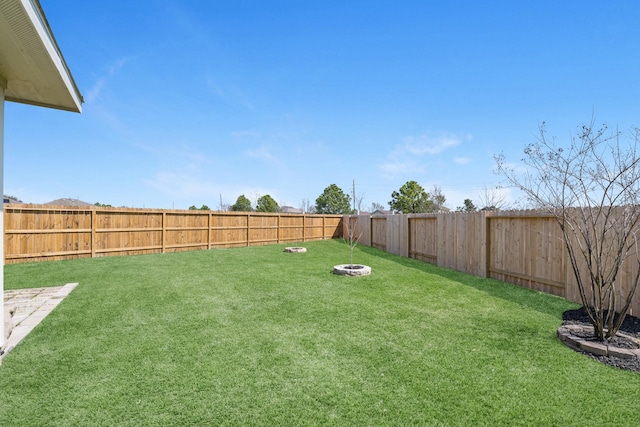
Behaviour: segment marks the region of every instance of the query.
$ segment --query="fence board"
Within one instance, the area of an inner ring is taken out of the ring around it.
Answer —
[[[372,238],[372,225],[369,219],[369,215],[358,215],[358,224],[360,232],[358,241],[359,243],[367,246],[371,246]],[[343,233],[344,236],[347,236],[347,233]]]
[[[581,302],[576,280],[569,262],[562,234],[555,218],[532,211],[514,211],[510,212],[487,212],[395,215],[384,216],[359,217],[359,226],[364,232],[368,223],[371,237],[369,245],[396,254],[417,259],[482,277],[489,277],[548,293],[564,297],[570,301]],[[618,278],[619,286],[624,292],[628,291],[639,267],[635,253],[622,265]],[[640,312],[640,292],[636,292],[630,312],[636,315]],[[579,266],[584,275],[585,265]]]
[[[131,255],[272,244],[282,242],[300,242],[338,237],[342,235],[342,217],[337,215],[317,215],[195,211],[112,208],[97,207],[81,208],[56,207],[33,205],[4,205],[5,264],[18,262],[68,259],[120,255]]]
[[[387,216],[386,227],[386,251],[396,255],[407,257],[409,252],[408,243],[408,216],[404,215],[392,215]]]
[[[561,296],[566,296],[566,268],[564,252],[564,245],[560,231],[554,218],[547,216],[533,216],[524,212],[515,213],[493,214],[487,218],[490,232],[489,238],[488,269],[489,277],[514,283],[526,287]]]
[[[370,222],[371,226],[371,246],[386,251],[387,247],[387,216],[372,216]]]
[[[437,217],[433,215],[426,216],[410,215],[408,219],[409,244],[408,257],[414,258],[437,265],[438,254],[437,245]]]

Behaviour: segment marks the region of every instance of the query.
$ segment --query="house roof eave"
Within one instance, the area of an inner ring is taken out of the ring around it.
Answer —
[[[5,82],[5,100],[35,105],[81,113],[83,99],[60,50],[38,0],[3,0],[0,4],[0,76]]]

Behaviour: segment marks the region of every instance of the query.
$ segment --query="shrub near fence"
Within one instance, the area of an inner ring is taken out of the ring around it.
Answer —
[[[417,214],[374,216],[364,215],[356,216],[361,234],[360,243],[381,249],[397,255],[414,258],[440,266],[483,277],[488,277],[560,296],[574,302],[582,303],[573,271],[569,262],[560,228],[553,217],[533,211],[509,211],[504,212],[447,213],[439,214]],[[619,276],[621,287],[625,289],[638,268],[632,257],[623,263]],[[638,315],[640,311],[640,292],[637,292],[631,306],[631,314]],[[345,216],[344,220],[345,228],[350,218]]]
[[[230,212],[140,209],[94,207],[56,207],[36,205],[17,205],[9,204],[4,206],[4,252],[6,264],[21,262],[96,257],[114,255],[132,255],[272,244],[277,243],[300,242],[340,237],[342,216],[336,215],[275,214],[247,212]]]

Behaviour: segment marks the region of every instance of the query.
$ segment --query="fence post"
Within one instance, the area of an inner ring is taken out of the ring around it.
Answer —
[[[208,221],[207,240],[208,244],[207,245],[207,249],[210,250],[211,248],[211,243],[212,223],[212,218],[213,214],[210,210],[209,212],[208,217]]]
[[[247,217],[246,232],[246,245],[247,247],[250,246],[250,228],[251,214],[249,213],[247,213]]]
[[[165,243],[166,237],[166,213],[164,210],[162,213],[162,229],[161,233],[162,243],[162,247],[161,252],[165,254],[166,241]]]
[[[485,277],[490,278],[491,276],[491,249],[492,251],[491,244],[492,235],[491,224],[491,217],[490,212],[485,212],[485,236],[486,234],[485,241],[485,271],[486,269]]]
[[[373,217],[371,214],[369,217],[369,246],[372,247],[373,247]]]
[[[481,256],[484,257],[484,268],[483,277],[490,278],[490,266],[491,260],[490,258],[491,244],[490,244],[492,235],[491,231],[490,222],[490,213],[486,211],[482,211],[481,222],[481,233],[483,232],[484,236],[482,236],[481,249]]]
[[[94,258],[96,254],[95,248],[96,246],[96,239],[97,235],[96,231],[97,225],[97,209],[93,208],[91,212],[91,235],[90,242],[91,258]]]
[[[412,225],[411,217],[412,216],[408,215],[407,220],[408,224],[407,225],[407,258],[411,258],[412,251],[411,250],[412,241],[411,239],[412,235],[411,231]]]
[[[322,240],[326,239],[325,238],[326,233],[325,230],[325,217],[323,214],[322,219]]]
[[[19,208],[7,205],[4,212],[5,222],[4,238],[10,242],[36,241],[32,246],[20,245],[7,246],[10,250],[5,249],[4,259],[14,263],[40,259],[58,259],[84,256],[92,258],[121,253],[132,255],[139,253],[166,253],[174,250],[212,249],[219,246],[252,246],[254,236],[257,242],[286,242],[289,237],[288,230],[302,228],[302,237],[298,233],[295,238],[303,241],[328,239],[342,234],[338,228],[343,222],[336,223],[336,215],[299,215],[295,225],[288,225],[288,214],[270,214],[277,217],[277,239],[272,239],[273,219],[269,218],[270,227],[262,226],[259,221],[254,229],[252,222],[252,213],[235,213],[229,225],[224,220],[220,225],[217,219],[231,217],[231,213],[217,212],[181,212],[177,210],[133,209],[128,208],[23,206]],[[207,226],[199,219],[195,225],[189,219],[200,218],[206,215]],[[35,215],[47,219],[39,222],[29,218]],[[321,228],[322,236],[317,236],[317,228]],[[178,241],[174,238],[174,234],[180,234]],[[260,217],[265,217],[269,214],[259,213]],[[242,217],[248,222],[241,224]],[[75,218],[82,213],[82,219]],[[65,216],[64,212],[72,212]]]

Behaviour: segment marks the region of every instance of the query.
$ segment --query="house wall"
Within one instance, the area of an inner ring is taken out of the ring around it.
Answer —
[[[0,188],[4,192],[3,182],[4,170],[4,161],[3,157],[4,151],[4,116],[5,92],[6,82],[0,75]],[[2,313],[0,316],[0,349],[4,347],[5,343],[4,309],[4,242],[0,242],[0,255],[2,259],[2,270],[0,276],[0,301],[2,309]],[[0,203],[0,230],[4,231],[3,216],[3,203]]]

